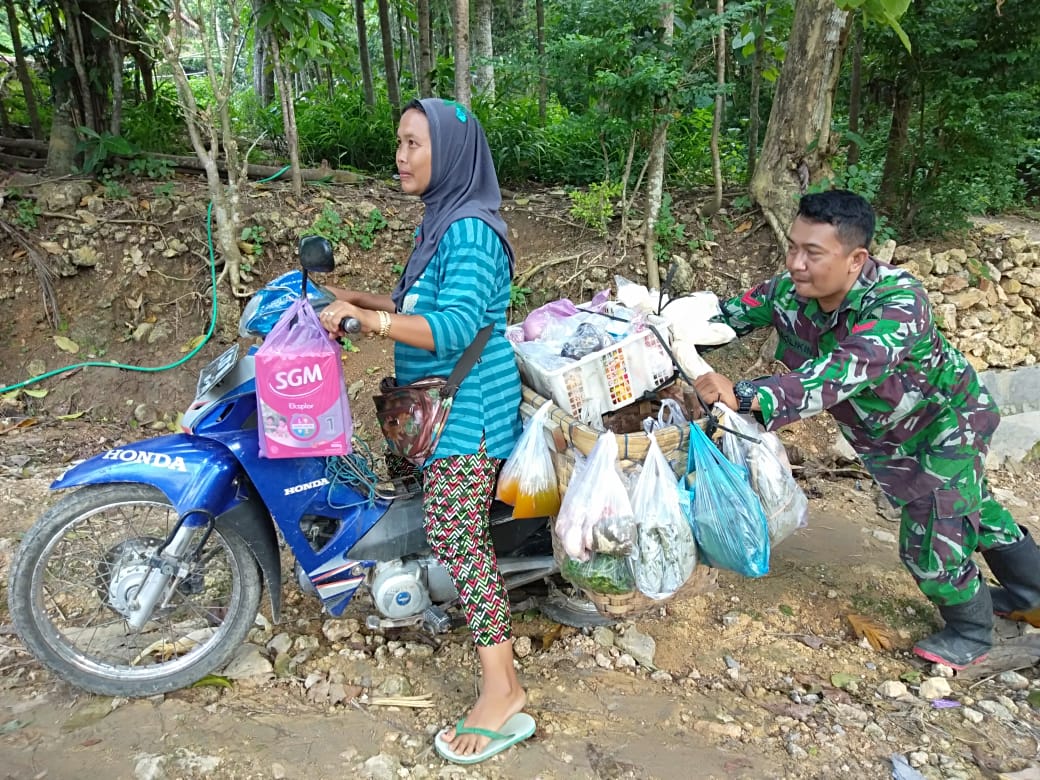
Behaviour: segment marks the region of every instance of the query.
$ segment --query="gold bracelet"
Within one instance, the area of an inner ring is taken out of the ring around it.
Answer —
[[[380,323],[379,336],[384,337],[388,337],[390,332],[392,321],[389,313],[383,310],[379,310],[378,312]]]

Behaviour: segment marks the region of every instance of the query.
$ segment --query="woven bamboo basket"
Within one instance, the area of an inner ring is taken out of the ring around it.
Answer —
[[[639,617],[676,598],[687,598],[716,590],[718,570],[698,563],[686,584],[666,599],[653,599],[636,590],[621,594],[606,594],[579,588],[603,616],[616,620]],[[560,492],[565,492],[573,474],[578,455],[588,456],[601,434],[553,404],[548,413],[547,433],[553,438],[552,458]],[[678,477],[685,473],[689,438],[689,426],[667,426],[655,432],[655,438]],[[650,444],[650,436],[641,433],[615,434],[618,441],[618,464],[622,474],[634,476],[644,460]],[[521,413],[526,421],[548,400],[524,385]],[[561,568],[566,559],[551,520],[550,525],[554,555]],[[703,429],[706,421],[700,420],[697,424]]]

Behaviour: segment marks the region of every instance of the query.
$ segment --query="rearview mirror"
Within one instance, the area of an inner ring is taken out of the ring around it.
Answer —
[[[321,236],[306,236],[299,241],[299,257],[301,266],[305,272],[314,273],[329,273],[335,269],[335,265],[332,245],[327,239]]]

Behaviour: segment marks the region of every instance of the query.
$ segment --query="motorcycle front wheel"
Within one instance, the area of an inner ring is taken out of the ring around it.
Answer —
[[[11,570],[8,599],[14,625],[30,653],[59,677],[77,687],[105,696],[145,697],[189,686],[225,663],[244,640],[255,619],[261,594],[261,580],[257,565],[244,540],[232,530],[215,527],[199,553],[186,563],[187,575],[177,579],[140,631],[133,630],[125,619],[137,588],[151,570],[151,562],[177,522],[177,512],[162,492],[146,485],[117,484],[85,487],[59,501],[39,518],[21,543]]]

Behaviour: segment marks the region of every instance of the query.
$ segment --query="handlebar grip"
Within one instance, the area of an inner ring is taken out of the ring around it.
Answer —
[[[345,333],[359,333],[361,330],[361,325],[360,321],[352,317],[344,317],[340,322],[339,326],[341,331]]]

